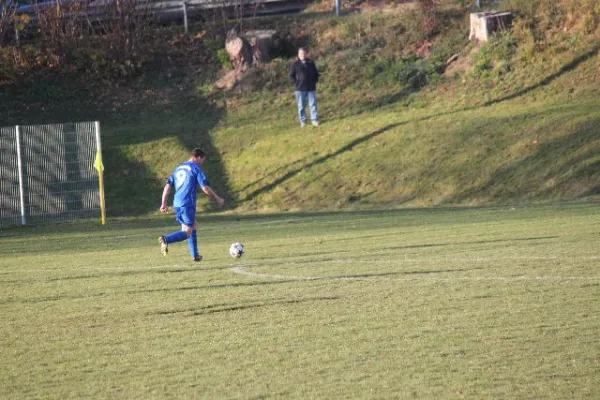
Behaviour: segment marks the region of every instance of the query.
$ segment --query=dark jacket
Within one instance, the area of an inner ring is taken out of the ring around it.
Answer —
[[[290,69],[290,77],[297,91],[316,91],[316,85],[319,79],[319,74],[315,64],[312,60],[307,60],[303,62],[297,59],[292,65]]]

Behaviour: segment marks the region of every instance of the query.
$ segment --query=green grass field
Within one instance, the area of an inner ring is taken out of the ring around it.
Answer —
[[[161,256],[155,238],[176,228],[172,217],[110,220],[106,228],[87,222],[3,231],[0,235],[0,350],[0,398],[325,398],[526,398],[561,399],[592,398],[600,394],[600,274],[599,270],[600,204],[577,205],[293,214],[262,216],[202,216],[199,242],[205,259],[199,266],[190,262],[186,244],[173,245],[168,257]],[[238,239],[247,246],[247,254],[238,261],[228,256],[227,246]]]

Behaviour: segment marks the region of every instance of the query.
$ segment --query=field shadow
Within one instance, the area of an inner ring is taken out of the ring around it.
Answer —
[[[109,216],[145,214],[157,208],[165,177],[157,177],[155,172],[147,164],[138,161],[142,156],[132,153],[132,146],[176,137],[184,148],[202,147],[210,154],[205,167],[215,189],[235,205],[236,198],[230,191],[226,172],[218,152],[211,140],[210,133],[226,113],[225,109],[210,102],[195,93],[193,88],[186,88],[179,92],[157,97],[166,101],[152,101],[152,94],[144,94],[141,99],[136,99],[134,88],[122,91],[129,94],[122,99],[108,99],[104,96],[96,96],[95,90],[49,83],[39,87],[49,92],[56,91],[55,100],[65,95],[73,105],[72,109],[65,109],[64,102],[46,100],[41,93],[32,93],[33,107],[39,107],[40,111],[36,113],[16,107],[0,107],[5,125],[61,123],[69,121],[76,115],[79,120],[102,120],[106,190],[106,198]],[[303,159],[278,168],[257,180],[246,185],[242,190],[260,184],[260,186],[238,201],[250,201],[298,175],[303,170],[323,164],[363,143],[402,125],[412,122],[420,122],[490,106],[515,99],[548,85],[600,53],[600,44],[562,66],[558,71],[547,76],[535,84],[511,94],[492,100],[480,105],[387,125],[353,141],[335,151],[311,161]],[[530,162],[547,157],[562,144],[558,142],[542,146],[539,152],[523,161],[505,167],[495,172],[488,182],[456,195],[452,200],[461,201],[477,193],[494,191],[496,183],[512,176],[520,168],[526,167]],[[580,156],[579,165],[574,157],[569,166],[578,169],[577,174],[595,179],[598,175],[599,162],[588,162],[594,156],[593,152]],[[368,111],[385,105],[398,102],[412,92],[403,90],[378,100],[364,109]],[[2,93],[23,100],[19,104],[23,104],[29,93],[27,88],[2,89]],[[582,196],[600,195],[600,185],[592,185],[583,192]],[[554,186],[538,191],[541,197],[558,189]],[[157,144],[145,149],[149,152],[161,154]],[[88,99],[84,107],[77,102],[81,98]],[[17,89],[23,90],[23,95],[15,94]],[[568,182],[560,182],[559,186],[566,186]],[[96,102],[90,101],[96,97],[100,100]],[[567,140],[563,140],[562,145],[568,145]]]
[[[430,244],[412,245],[402,246],[396,246],[381,248],[384,250],[393,250],[412,249],[429,248],[444,247],[462,245],[492,244],[493,243],[505,243],[519,241],[537,241],[553,239],[559,238],[559,236],[543,236],[541,237],[513,238],[509,239],[504,239],[482,240],[477,241],[455,242],[442,243]]]
[[[567,73],[574,70],[586,61],[596,56],[600,53],[600,45],[596,45],[590,50],[581,55],[564,65],[556,72],[545,77],[538,82],[528,87],[521,89],[516,92],[499,98],[491,100],[479,105],[467,107],[440,114],[425,118],[406,122],[421,122],[430,119],[452,115],[458,113],[480,109],[516,99],[536,90],[549,85],[553,82]],[[399,102],[405,99],[410,95],[418,92],[421,88],[417,89],[404,89],[394,93],[389,94],[380,98],[373,102],[366,103],[362,103],[350,112],[344,114],[340,117],[345,117],[370,112],[387,105],[391,105]]]
[[[180,82],[175,78],[167,84],[159,82],[153,88],[121,87],[109,90],[97,87],[83,90],[74,83],[60,81],[17,88],[2,87],[0,93],[15,104],[13,108],[0,107],[0,112],[3,116],[3,125],[31,125],[61,123],[76,121],[100,121],[101,127],[107,213],[111,217],[125,215],[137,216],[159,209],[162,189],[167,177],[156,177],[156,171],[149,167],[157,162],[151,158],[172,158],[174,154],[162,154],[161,141],[175,138],[185,150],[171,168],[176,168],[177,163],[187,160],[189,151],[196,147],[202,147],[208,155],[204,168],[213,186],[222,197],[229,198],[229,185],[222,162],[209,134],[226,114],[226,110],[198,94],[195,87],[188,82]],[[53,102],[43,96],[45,92],[52,93]],[[33,107],[39,109],[37,113],[32,112]]]
[[[106,295],[105,293],[92,293],[88,294],[75,296],[71,295],[63,295],[49,296],[37,297],[15,298],[9,298],[0,300],[0,304],[33,304],[58,301],[87,299],[95,297],[102,297]]]
[[[600,147],[600,137],[597,132],[598,119],[591,118],[584,122],[580,122],[577,126],[567,128],[571,133],[537,145],[528,155],[503,164],[490,174],[485,181],[477,185],[460,190],[448,199],[449,203],[459,202],[476,197],[480,198],[485,197],[499,201],[509,201],[516,198],[529,199],[549,199],[554,197],[575,199],[596,194],[600,191],[600,186],[597,182],[600,178],[600,163],[597,158]],[[569,120],[563,124],[571,124]],[[581,110],[582,116],[585,110]]]
[[[262,286],[266,286],[289,283],[289,281],[277,280],[271,280],[267,281],[240,282],[217,284],[206,285],[187,286],[172,288],[149,289],[139,290],[133,290],[128,293],[159,293],[163,292],[167,293],[172,292],[187,291],[191,291],[213,289],[219,289],[238,288]]]
[[[170,168],[174,169],[179,163],[187,160],[192,149],[198,147],[202,148],[207,154],[207,159],[203,167],[211,182],[212,187],[224,198],[229,198],[227,175],[218,152],[213,144],[210,133],[225,114],[225,110],[212,104],[200,97],[191,96],[186,99],[175,101],[167,107],[147,111],[126,124],[130,130],[123,135],[116,122],[112,122],[105,130],[113,129],[108,139],[108,147],[105,151],[107,162],[106,171],[107,205],[112,215],[137,215],[158,209],[161,195],[167,176],[159,177],[144,164],[136,160],[145,156],[131,156],[127,150],[130,145],[138,144],[176,137],[186,151]],[[138,124],[143,124],[143,135],[137,135],[133,132]],[[160,158],[160,149],[150,147],[149,151]],[[129,185],[121,184],[124,179]],[[118,168],[110,168],[111,164]]]
[[[459,112],[474,110],[495,105],[501,103],[522,97],[537,89],[547,86],[565,74],[576,69],[579,65],[592,58],[598,55],[600,51],[600,44],[564,65],[556,72],[545,77],[538,82],[532,85],[519,90],[514,93],[491,100],[478,105],[440,114],[438,116],[450,115]],[[389,93],[372,101],[358,103],[345,108],[334,116],[334,119],[340,119],[361,114],[372,112],[382,107],[398,103],[409,98],[409,96],[418,92],[427,87],[427,85],[416,88],[405,88],[396,92]]]
[[[493,100],[487,102],[482,105],[484,107],[491,106],[503,102],[515,99],[525,95],[535,90],[548,85],[565,74],[576,69],[579,65],[593,57],[597,56],[600,51],[600,45],[597,45],[589,51],[577,57],[570,62],[564,65],[555,73],[549,75],[537,83],[509,95]]]
[[[259,302],[244,304],[220,304],[208,305],[203,307],[180,309],[168,310],[152,312],[145,314],[148,316],[156,316],[178,314],[187,314],[189,317],[207,315],[217,313],[236,311],[260,308],[282,305],[292,305],[309,302],[328,301],[340,300],[340,297],[334,296],[328,296],[326,297],[314,297],[298,299],[279,299],[271,301]]]
[[[390,124],[382,128],[354,140],[339,149],[324,156],[320,157],[315,160],[295,168],[265,185],[253,191],[240,201],[250,201],[254,199],[258,196],[269,191],[282,183],[291,179],[297,175],[302,171],[324,163],[327,161],[351,150],[355,147],[376,137],[390,130],[407,123],[408,122],[399,122],[401,123]]]

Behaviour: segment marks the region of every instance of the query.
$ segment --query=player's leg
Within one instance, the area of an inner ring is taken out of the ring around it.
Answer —
[[[190,254],[193,261],[199,261],[203,258],[199,254],[197,246],[197,237],[196,233],[197,225],[195,218],[196,218],[196,211],[195,207],[187,207],[181,215],[179,219],[182,225],[182,232],[185,232],[186,238],[188,241],[188,245],[190,250]]]
[[[188,243],[192,260],[197,262],[202,260],[202,256],[199,254],[197,242],[197,224],[192,228],[191,229],[190,235],[188,238]]]
[[[181,207],[175,207],[176,216],[176,220],[182,224],[182,228],[182,230],[174,232],[168,235],[164,236],[160,236],[158,240],[161,246],[161,252],[164,256],[168,254],[168,245],[172,243],[180,242],[185,240],[190,236],[183,228],[183,227],[188,225],[190,223],[189,219],[189,212],[187,208]],[[191,223],[194,227],[195,221],[194,219]],[[193,217],[195,220],[195,216]]]

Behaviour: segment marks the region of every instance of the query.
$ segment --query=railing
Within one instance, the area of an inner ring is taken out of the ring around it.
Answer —
[[[5,34],[18,42],[23,35],[34,36],[42,18],[63,19],[67,24],[79,21],[85,24],[100,24],[107,21],[113,21],[119,18],[127,18],[135,20],[130,22],[150,22],[167,23],[174,22],[183,23],[187,33],[188,19],[207,19],[216,12],[221,16],[232,17],[249,16],[301,11],[313,0],[90,0],[49,0],[3,10],[0,6],[0,45]]]
[[[143,14],[150,14],[155,17],[161,18],[168,17],[174,14],[181,17],[184,9],[189,12],[220,9],[228,9],[250,7],[254,7],[258,9],[262,6],[277,4],[296,5],[299,9],[306,6],[307,1],[275,0],[133,0],[126,0],[122,3],[134,3],[135,10]],[[16,15],[27,15],[34,20],[41,11],[52,9],[62,9],[61,13],[62,17],[81,16],[99,19],[110,17],[111,11],[120,6],[113,0],[101,0],[88,2],[75,0],[59,0],[31,4],[17,8]]]

